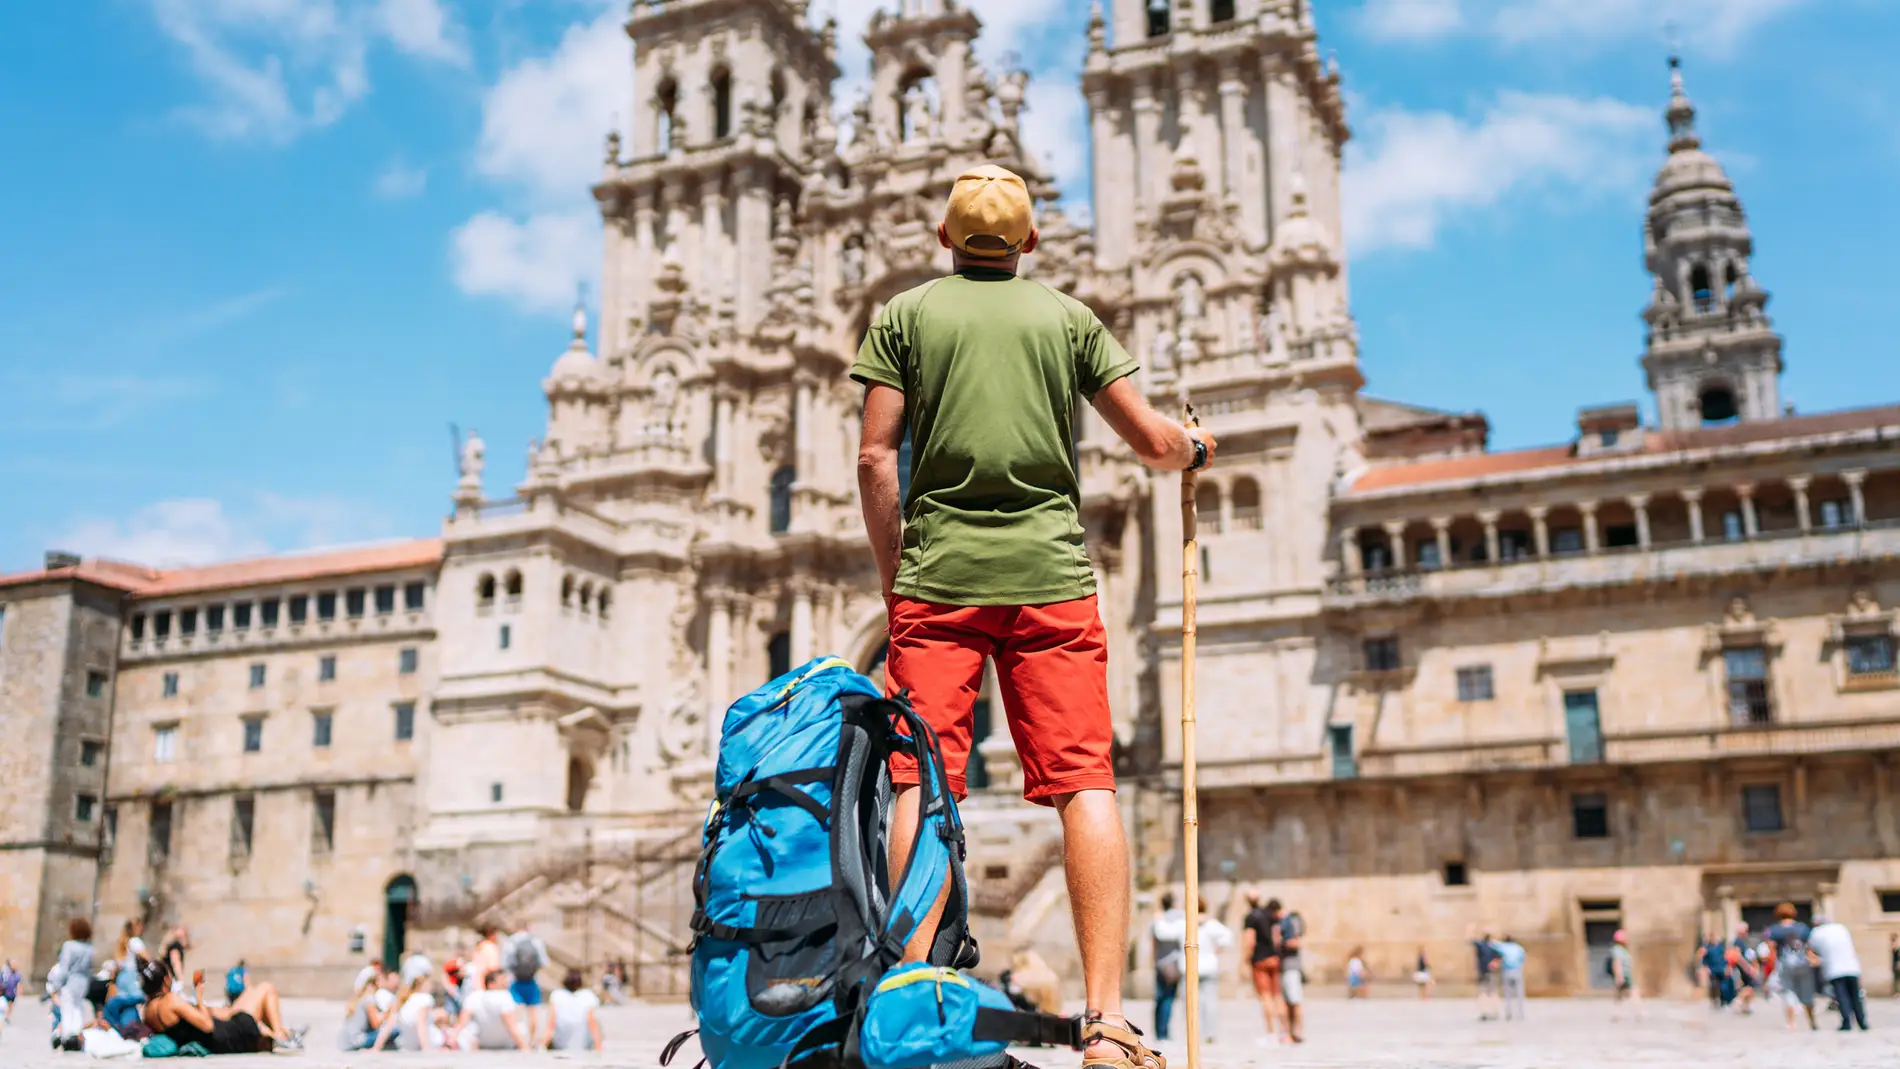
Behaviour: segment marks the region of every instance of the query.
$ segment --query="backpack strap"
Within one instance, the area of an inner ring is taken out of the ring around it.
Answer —
[[[1061,1016],[1034,1012],[1016,1011],[979,1007],[972,1028],[972,1037],[977,1040],[1003,1042],[1015,1045],[1057,1046],[1080,1050],[1085,1047],[1083,1020],[1080,1016]]]
[[[800,785],[816,783],[834,784],[837,766],[822,766],[791,771],[748,780],[735,787],[728,796],[726,804],[730,806],[766,791],[777,794],[808,812],[824,827],[829,828],[831,815],[829,810],[804,790],[799,789]]]

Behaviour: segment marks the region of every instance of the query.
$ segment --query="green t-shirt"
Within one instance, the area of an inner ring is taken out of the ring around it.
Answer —
[[[1079,520],[1080,493],[1073,448],[1078,393],[1088,397],[1138,367],[1087,306],[1040,283],[993,269],[969,268],[896,295],[872,324],[850,373],[860,383],[886,385],[904,392],[912,460],[896,594],[952,605],[1036,605],[1084,598],[1096,589]]]

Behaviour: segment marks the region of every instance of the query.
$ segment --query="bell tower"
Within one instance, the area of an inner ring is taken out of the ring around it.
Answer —
[[[1649,330],[1643,365],[1656,400],[1660,426],[1666,430],[1781,417],[1777,378],[1782,370],[1781,341],[1764,309],[1769,297],[1751,275],[1752,236],[1740,200],[1719,162],[1700,147],[1695,109],[1685,91],[1679,60],[1670,58],[1672,92],[1666,116],[1670,136],[1668,157],[1656,177],[1645,222],[1645,264],[1653,279],[1652,297],[1643,314]]]

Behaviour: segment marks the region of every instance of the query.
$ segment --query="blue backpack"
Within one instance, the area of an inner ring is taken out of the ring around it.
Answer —
[[[978,963],[977,947],[968,930],[963,831],[934,734],[902,694],[886,699],[872,682],[836,657],[815,659],[735,702],[723,721],[712,805],[695,874],[691,990],[701,1048],[713,1069],[913,1069],[959,1061],[972,1067],[1020,1065],[1004,1053],[1010,1043],[1081,1046],[1081,1019],[1019,1012],[1004,993],[958,972]],[[921,822],[901,883],[890,887],[886,831],[893,799],[887,760],[894,751],[913,753],[919,763]],[[947,883],[951,891],[926,963],[896,967],[906,946]],[[694,1031],[670,1041],[660,1057],[664,1067]]]

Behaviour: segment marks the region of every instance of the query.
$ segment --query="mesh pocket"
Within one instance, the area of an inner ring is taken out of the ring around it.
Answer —
[[[793,932],[787,938],[758,943],[749,955],[746,980],[747,994],[754,1009],[766,1016],[781,1017],[799,1014],[831,997],[840,963],[835,893],[830,888],[803,894],[754,898],[757,928]]]

